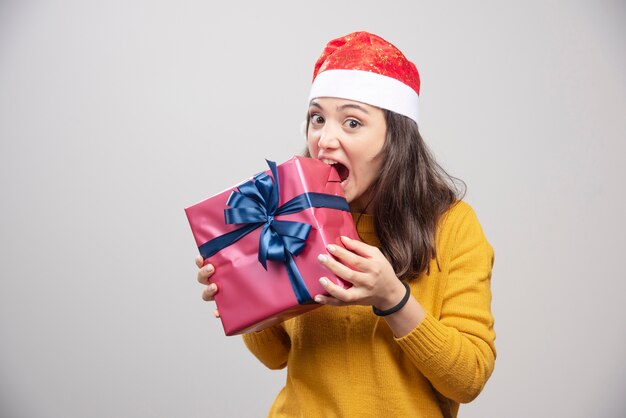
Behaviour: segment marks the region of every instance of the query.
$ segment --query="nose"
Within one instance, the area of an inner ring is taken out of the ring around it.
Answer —
[[[317,144],[320,149],[328,149],[337,148],[339,145],[339,134],[336,127],[335,127],[330,123],[326,123],[320,130],[319,135],[318,144]]]

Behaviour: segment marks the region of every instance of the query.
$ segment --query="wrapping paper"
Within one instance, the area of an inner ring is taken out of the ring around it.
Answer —
[[[319,160],[296,156],[277,166],[268,161],[271,169],[237,185],[185,209],[193,235],[206,264],[210,262],[216,268],[210,281],[217,284],[219,290],[215,299],[225,334],[232,335],[258,331],[321,306],[310,299],[318,294],[327,294],[317,280],[323,276],[344,288],[350,285],[326,270],[317,260],[318,254],[328,254],[325,248],[330,242],[342,246],[339,239],[341,235],[359,239],[335,169]],[[253,200],[273,200],[278,204],[265,203],[262,208],[250,208]],[[317,205],[343,208],[312,207]],[[247,198],[251,193],[256,194],[251,200]],[[242,222],[242,217],[252,221]]]

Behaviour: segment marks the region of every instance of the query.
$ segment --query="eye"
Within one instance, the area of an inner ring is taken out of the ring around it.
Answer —
[[[356,129],[363,125],[356,119],[347,119],[345,123],[350,129]]]
[[[314,113],[309,116],[310,120],[310,124],[317,126],[322,124],[325,122],[324,118],[320,115],[316,113]]]

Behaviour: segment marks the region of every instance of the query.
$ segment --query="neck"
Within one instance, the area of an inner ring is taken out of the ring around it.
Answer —
[[[373,214],[372,209],[367,205],[366,204],[364,208],[363,205],[359,205],[351,203],[349,205],[351,213],[366,214],[370,215]]]
[[[365,192],[365,193],[348,203],[350,207],[350,212],[357,213],[361,213],[371,215],[374,213],[374,208],[372,202],[374,199],[374,194],[371,189],[371,188]]]
[[[362,196],[348,203],[351,211],[351,212],[356,213],[368,214],[369,215],[373,214],[373,209],[372,205],[373,197],[366,196]]]

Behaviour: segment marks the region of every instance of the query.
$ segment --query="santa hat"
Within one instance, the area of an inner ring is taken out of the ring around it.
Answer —
[[[330,41],[326,46],[315,65],[309,101],[319,97],[333,97],[354,100],[401,114],[418,122],[418,101],[420,86],[420,79],[416,66],[405,57],[399,49],[379,36],[366,32],[355,32]]]

